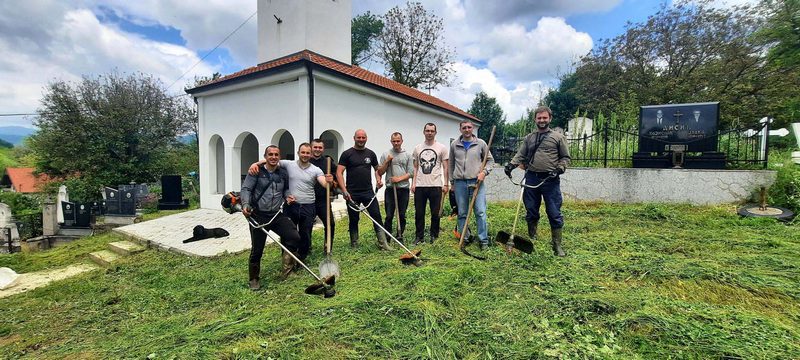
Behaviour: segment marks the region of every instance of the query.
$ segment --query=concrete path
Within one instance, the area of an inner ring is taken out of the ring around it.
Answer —
[[[132,237],[148,245],[192,256],[209,257],[217,256],[227,253],[239,253],[250,249],[250,237],[246,219],[240,214],[229,214],[221,210],[197,209],[135,224],[116,228],[113,231]],[[222,228],[229,232],[229,237],[206,239],[185,244],[181,241],[191,237],[193,229],[197,225],[201,225],[207,228]],[[334,219],[338,219],[346,215],[346,206],[343,200],[337,199],[332,206]],[[270,234],[277,239],[277,235],[271,232]],[[318,222],[315,228],[323,226]]]
[[[56,269],[50,269],[28,273],[19,274],[19,277],[13,286],[4,290],[0,290],[0,298],[22,293],[33,289],[47,285],[52,282],[65,279],[71,277],[93,270],[98,269],[98,265],[82,263]]]

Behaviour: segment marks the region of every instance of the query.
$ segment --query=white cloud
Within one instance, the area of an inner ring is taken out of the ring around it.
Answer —
[[[55,3],[53,7],[41,6],[0,7],[0,28],[7,31],[0,32],[0,51],[3,55],[0,68],[0,79],[11,86],[0,94],[0,113],[26,113],[34,111],[38,107],[43,88],[49,82],[54,80],[79,81],[82,75],[93,76],[113,71],[129,73],[140,72],[153,75],[167,86],[199,60],[195,52],[185,47],[146,39],[139,35],[123,31],[112,25],[101,23],[88,7],[68,9]],[[210,74],[218,69],[201,62],[186,76],[191,79],[194,74]],[[2,117],[0,121],[3,125],[31,125],[30,119],[19,117]],[[186,81],[181,79],[170,91],[178,94]],[[35,26],[29,26],[30,19],[44,19]],[[37,46],[24,46],[33,42]],[[28,21],[18,21],[14,19],[28,19]]]
[[[452,86],[434,91],[432,94],[462,109],[468,109],[476,93],[483,90],[489,96],[495,98],[503,110],[509,122],[517,121],[524,114],[526,109],[535,107],[549,88],[541,81],[519,82],[509,88],[503,84],[491,70],[484,68],[477,68],[463,62],[459,62],[453,65],[456,75]]]

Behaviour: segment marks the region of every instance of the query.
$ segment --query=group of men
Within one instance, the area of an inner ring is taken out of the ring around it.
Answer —
[[[390,140],[392,147],[378,159],[375,152],[366,147],[367,133],[361,128],[354,133],[354,146],[342,153],[337,164],[329,156],[324,156],[324,143],[319,139],[299,145],[297,161],[281,160],[278,149],[274,144],[266,148],[264,160],[251,165],[242,187],[241,196],[244,216],[254,216],[257,223],[279,235],[283,244],[302,262],[311,251],[311,229],[318,216],[333,234],[334,222],[325,216],[331,205],[331,197],[326,195],[326,186],[337,186],[348,203],[349,230],[351,247],[357,247],[359,240],[359,214],[365,211],[372,218],[378,249],[391,250],[383,228],[390,234],[396,217],[398,238],[402,239],[406,226],[406,216],[410,195],[414,195],[415,219],[414,246],[425,242],[425,211],[430,210],[429,242],[433,243],[439,237],[442,200],[450,191],[454,193],[458,211],[458,229],[464,229],[473,192],[477,191],[473,208],[477,227],[477,241],[482,251],[489,247],[484,179],[491,171],[494,160],[487,144],[474,134],[475,126],[470,120],[459,123],[461,135],[448,146],[436,141],[437,127],[432,123],[425,124],[423,129],[424,141],[416,146],[410,154],[403,148],[403,135],[398,132],[391,134]],[[505,168],[506,174],[518,167],[526,170],[525,179],[526,184],[543,184],[537,188],[525,188],[524,199],[529,236],[536,238],[540,203],[544,200],[552,232],[552,246],[555,255],[565,256],[561,247],[563,220],[560,210],[562,201],[559,175],[566,170],[570,159],[565,136],[548,128],[553,113],[545,106],[535,109],[536,130],[526,137],[512,160]],[[260,288],[260,265],[266,234],[250,225],[252,248],[249,260],[250,288],[256,290]],[[384,197],[386,218],[383,222],[375,194],[383,185],[384,175],[387,188]],[[292,257],[283,253],[281,277],[286,277],[296,267]],[[335,175],[321,170],[327,169],[329,160],[335,170]],[[376,182],[373,188],[373,174]]]

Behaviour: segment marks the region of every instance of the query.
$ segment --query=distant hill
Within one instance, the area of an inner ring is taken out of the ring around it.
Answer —
[[[18,126],[2,126],[0,129],[0,139],[4,140],[15,145],[19,145],[22,144],[23,139],[29,136],[37,131],[36,129]]]

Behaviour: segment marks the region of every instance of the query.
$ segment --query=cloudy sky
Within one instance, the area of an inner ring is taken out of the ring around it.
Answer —
[[[178,94],[193,75],[208,75],[216,71],[227,74],[255,65],[257,52],[256,18],[252,18],[220,47],[209,54],[212,49],[256,11],[256,0],[207,0],[189,1],[167,0],[75,0],[71,1],[45,0],[14,1],[0,0],[0,102],[0,114],[29,113],[36,111],[44,85],[55,79],[78,81],[84,75],[96,75],[112,71],[149,73],[161,79],[171,94]],[[611,38],[621,33],[626,22],[640,22],[658,9],[659,0],[422,0],[424,6],[443,18],[446,30],[446,42],[456,51],[455,78],[452,86],[436,90],[433,94],[463,109],[467,109],[475,93],[481,90],[498,99],[509,120],[517,120],[527,107],[535,106],[540,96],[556,84],[557,75],[570,71],[573,62],[605,38]],[[382,15],[391,7],[406,4],[397,0],[353,0],[353,16],[368,11]],[[14,125],[31,126],[31,118],[24,116],[0,116],[0,126]],[[372,66],[370,70],[381,73],[383,68]]]

